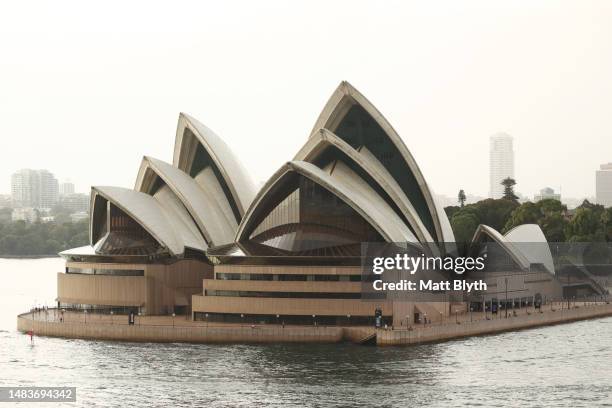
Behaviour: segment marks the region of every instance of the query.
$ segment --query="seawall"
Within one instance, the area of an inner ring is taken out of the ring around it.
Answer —
[[[442,325],[433,325],[411,330],[380,330],[377,334],[377,345],[383,346],[392,345],[404,345],[443,341],[447,340],[479,335],[484,335],[532,328],[600,317],[612,316],[612,305],[608,304],[583,306],[567,309],[548,310],[544,312],[535,312],[528,315],[524,315],[495,318],[490,320],[464,321],[459,324],[449,323]]]
[[[144,324],[126,325],[122,316],[91,318],[87,321],[78,320],[84,315],[67,313],[63,322],[32,313],[25,313],[18,316],[17,321],[18,330],[25,333],[32,330],[36,336],[45,336],[100,340],[147,342],[229,343],[335,343],[346,341],[357,343],[375,343],[381,346],[406,345],[441,341],[478,335],[484,335],[563,323],[599,317],[612,316],[612,304],[599,304],[552,311],[538,312],[505,318],[495,318],[491,320],[464,321],[459,324],[452,322],[443,324],[420,326],[407,330],[378,330],[368,327],[313,326],[250,325],[232,324],[208,325],[200,322],[182,321],[175,323],[173,319],[165,317],[155,317],[143,318]]]

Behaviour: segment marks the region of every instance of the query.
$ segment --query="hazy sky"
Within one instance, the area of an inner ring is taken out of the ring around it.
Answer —
[[[612,160],[612,1],[394,1],[245,1],[145,2],[22,1],[0,2],[0,192],[10,191],[10,174],[18,168],[48,168],[61,180],[70,178],[81,192],[93,184],[132,187],[143,154],[171,162],[178,112],[183,111],[193,115],[224,138],[258,183],[264,181],[285,161],[290,160],[304,142],[326,100],[341,80],[349,80],[380,109],[401,135],[435,192],[454,196],[460,187],[470,194],[488,194],[488,138],[501,130],[514,136],[518,190],[530,196],[544,186],[561,187],[564,197],[594,196],[594,173],[600,164]]]

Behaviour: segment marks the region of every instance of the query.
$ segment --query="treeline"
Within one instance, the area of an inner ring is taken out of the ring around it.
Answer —
[[[25,256],[54,255],[61,251],[71,248],[80,246],[87,245],[89,241],[88,232],[88,220],[84,220],[74,223],[70,222],[28,223],[21,221],[11,221],[9,211],[7,216],[7,211],[0,210],[0,256]]]
[[[488,199],[464,206],[452,206],[444,208],[450,220],[457,242],[470,242],[479,224],[485,224],[494,228],[503,234],[519,225],[532,223],[540,226],[549,242],[612,242],[612,208],[605,208],[601,205],[593,204],[586,200],[573,211],[568,211],[567,207],[557,200],[547,199],[535,203],[529,202],[520,204],[514,199],[501,198],[503,199]]]

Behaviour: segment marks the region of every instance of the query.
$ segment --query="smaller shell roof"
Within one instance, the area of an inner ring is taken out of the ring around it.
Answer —
[[[524,224],[516,227],[507,232],[504,236],[508,241],[513,243],[525,256],[531,263],[536,263],[544,265],[552,274],[555,274],[555,269],[554,262],[547,239],[539,225],[535,224]]]
[[[179,255],[184,253],[184,243],[180,233],[176,233],[174,228],[167,218],[166,213],[156,199],[147,194],[124,188],[108,186],[94,186],[92,189],[92,200],[97,195],[101,196],[115,205],[127,214],[137,222],[163,246],[168,249],[172,255]],[[95,219],[92,215],[91,219]]]
[[[538,225],[534,224],[527,224],[518,226],[503,235],[494,229],[486,225],[480,224],[477,229],[472,240],[473,243],[476,242],[484,235],[488,236],[505,249],[508,253],[521,268],[526,269],[530,268],[531,264],[543,264],[551,274],[555,274],[554,262],[544,234]]]

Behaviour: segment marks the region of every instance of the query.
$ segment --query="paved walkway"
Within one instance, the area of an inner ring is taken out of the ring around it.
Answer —
[[[38,321],[59,322],[63,318],[63,322],[91,324],[128,325],[128,315],[113,315],[102,313],[68,311],[62,312],[56,308],[44,310],[32,311],[31,318]],[[259,326],[273,327],[281,325],[271,324],[231,323],[196,321],[191,320],[190,316],[141,316],[135,315],[135,326],[164,326],[187,327],[246,327]],[[415,324],[396,326],[392,330],[405,330],[410,326],[413,330],[459,323],[474,322],[488,320],[506,319],[506,311],[502,309],[497,314],[478,312],[470,312],[444,317],[440,320],[423,324]],[[525,307],[520,309],[508,309],[508,318],[519,316],[525,316],[539,312],[532,307]],[[568,309],[568,302],[554,302],[542,306],[541,311],[545,313],[560,310]],[[588,302],[576,301],[569,304],[571,309],[605,304],[605,302]],[[305,327],[297,325],[284,325],[288,327]]]

